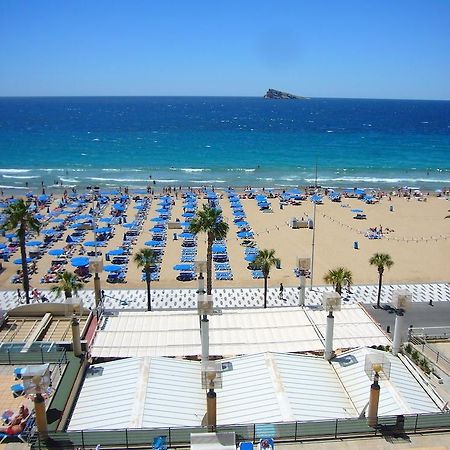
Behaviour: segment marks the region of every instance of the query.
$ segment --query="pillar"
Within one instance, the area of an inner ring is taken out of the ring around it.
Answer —
[[[402,337],[403,329],[404,315],[402,311],[398,311],[396,314],[394,333],[393,345],[392,349],[392,353],[395,357],[400,351],[400,349],[402,342]]]
[[[48,433],[47,417],[46,416],[45,401],[41,394],[42,393],[37,393],[35,398],[34,403],[36,422],[37,428],[41,438],[46,438]]]
[[[74,316],[71,323],[72,329],[72,333],[73,351],[75,356],[77,357],[81,356],[82,352],[80,336],[80,328],[78,319]]]
[[[333,344],[334,322],[334,318],[333,313],[334,312],[330,311],[327,317],[326,337],[325,344],[325,350],[324,357],[326,360],[330,360],[332,358],[333,354]]]
[[[299,306],[304,306],[305,304],[306,278],[304,275],[300,275],[300,284],[299,291],[300,297]]]
[[[206,293],[205,292],[205,280],[202,274],[203,273],[200,273],[198,279],[198,288],[197,293],[202,294]]]
[[[217,401],[216,394],[213,388],[210,388],[207,394],[207,421],[208,431],[215,431],[216,427],[216,421]]]
[[[99,305],[101,300],[101,293],[100,278],[98,272],[95,272],[94,279],[94,289],[95,301],[95,305],[96,309]]]
[[[202,363],[206,363],[209,359],[209,322],[208,317],[207,315],[203,315],[201,322],[201,343],[202,359]]]
[[[370,391],[369,404],[368,409],[367,422],[370,427],[376,427],[377,425],[378,407],[379,403],[380,389],[378,382],[379,377],[378,373],[375,373],[373,384],[371,386]]]

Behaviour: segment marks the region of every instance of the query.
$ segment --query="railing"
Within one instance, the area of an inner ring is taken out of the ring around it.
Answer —
[[[450,413],[437,413],[435,414],[425,414],[378,417],[378,424],[376,428],[369,427],[366,419],[341,419],[318,421],[218,426],[215,431],[220,432],[235,432],[237,442],[246,441],[258,442],[261,437],[273,437],[276,442],[293,442],[320,439],[339,439],[347,437],[366,437],[386,435],[394,436],[409,433],[420,433],[436,431],[450,431]],[[161,436],[166,436],[169,448],[184,447],[189,446],[191,433],[207,432],[206,427],[171,428],[104,430],[91,430],[48,433],[48,440],[41,440],[38,435],[32,445],[33,449],[43,450],[48,448],[81,449],[85,450],[92,449],[99,444],[103,447],[140,448],[151,448],[154,437]]]
[[[450,360],[443,354],[437,350],[423,338],[412,335],[410,341],[420,353],[443,371],[448,376],[450,376]]]
[[[412,336],[425,339],[450,339],[450,326],[443,326],[439,327],[420,327],[410,328],[410,332]]]
[[[20,352],[25,344],[23,343],[2,344],[0,347],[0,364],[6,364],[10,365],[19,364],[43,364],[47,363],[64,364],[68,361],[65,348],[60,349],[53,344],[35,342],[26,352]]]

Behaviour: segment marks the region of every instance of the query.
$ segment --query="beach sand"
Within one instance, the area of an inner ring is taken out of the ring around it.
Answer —
[[[375,284],[378,280],[377,269],[369,265],[369,258],[376,252],[390,253],[395,265],[385,272],[384,279],[387,283],[407,283],[449,282],[450,228],[450,219],[445,219],[450,207],[450,203],[443,198],[430,195],[426,201],[394,197],[391,202],[386,196],[374,205],[366,205],[360,200],[343,198],[341,203],[333,203],[326,197],[323,205],[317,205],[313,281],[313,285],[324,285],[323,276],[329,269],[339,266],[344,266],[352,271],[354,284]],[[313,204],[308,200],[297,206],[290,205],[280,209],[278,198],[272,198],[272,212],[261,212],[255,199],[241,199],[248,221],[255,233],[255,239],[260,249],[274,249],[281,262],[281,269],[273,268],[270,274],[269,285],[276,288],[281,281],[286,286],[296,286],[300,283],[293,270],[298,257],[311,257],[313,231],[307,228],[293,229],[288,225],[291,218],[313,217]],[[227,242],[227,247],[234,279],[230,281],[213,281],[214,287],[263,287],[263,280],[253,280],[244,258],[244,247],[236,236],[237,228],[234,224],[228,199],[224,193],[220,203],[225,217],[230,226]],[[160,281],[152,282],[152,288],[195,288],[198,282],[181,282],[176,280],[177,273],[172,267],[180,261],[182,239],[173,240],[173,233],[182,230],[168,230],[166,247],[160,274]],[[141,275],[130,256],[126,284],[106,284],[107,272],[101,274],[102,286],[109,289],[145,288],[145,283],[141,281]],[[11,262],[20,256],[18,251],[3,265],[5,270],[0,274],[0,289],[5,290],[21,288],[21,284],[11,284],[10,279],[19,267]],[[145,247],[144,242],[152,238],[149,229],[155,224],[149,220],[156,216],[157,202],[154,198],[142,231],[133,248],[133,252]],[[40,289],[49,289],[54,284],[41,284],[39,280],[47,271],[54,257],[46,254],[37,263],[38,273],[31,276],[31,286]],[[120,225],[115,225],[115,235],[102,250],[104,254],[120,245],[125,229]],[[383,230],[394,229],[381,239],[369,239],[363,235],[368,228],[382,226]],[[199,235],[197,259],[206,260],[206,235]],[[183,199],[177,198],[172,211],[171,221],[181,217]],[[351,209],[364,209],[367,219],[358,221]],[[136,211],[132,200],[128,208],[128,221],[132,220]],[[55,244],[50,248],[63,248],[69,231],[65,231],[63,240]],[[89,231],[85,240],[93,240],[93,232]],[[84,287],[93,289],[92,278]],[[110,205],[104,211],[103,216],[109,215]],[[354,249],[354,241],[358,241],[359,249]],[[66,267],[73,270],[69,262]],[[206,201],[201,199],[199,206]]]

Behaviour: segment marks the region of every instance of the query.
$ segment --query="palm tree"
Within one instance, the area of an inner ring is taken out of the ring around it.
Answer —
[[[83,287],[83,283],[79,281],[78,277],[73,273],[66,270],[65,272],[59,273],[57,277],[59,284],[51,288],[51,291],[55,293],[58,298],[63,292],[66,299],[71,298],[75,293],[75,296],[82,287]]]
[[[192,220],[189,227],[189,231],[196,235],[201,232],[205,232],[207,235],[207,295],[211,295],[212,291],[212,247],[214,240],[218,240],[225,239],[229,229],[229,225],[223,221],[221,210],[207,205],[203,205],[203,209],[197,212],[195,217]]]
[[[18,237],[22,263],[23,283],[23,287],[26,298],[26,303],[30,304],[29,285],[29,278],[26,253],[26,235],[28,231],[39,233],[40,229],[40,223],[34,216],[23,199],[21,199],[6,208],[4,212],[6,219],[1,228],[8,231],[15,231]]]
[[[323,279],[328,284],[332,284],[336,292],[340,295],[342,294],[342,290],[343,286],[347,286],[349,290],[353,282],[352,277],[352,272],[348,269],[344,267],[338,267],[334,269],[330,269]]]
[[[394,263],[389,254],[381,253],[375,253],[369,260],[370,265],[376,266],[378,270],[379,276],[378,294],[377,299],[377,308],[380,308],[381,289],[382,285],[382,280],[385,267],[386,268],[390,269]]]
[[[157,254],[151,249],[143,248],[138,251],[134,257],[134,261],[138,268],[142,268],[145,274],[147,289],[148,307],[148,311],[151,311],[151,268],[157,261]]]
[[[264,308],[267,308],[267,301],[268,279],[271,268],[275,265],[278,266],[280,265],[280,259],[275,256],[275,250],[271,249],[271,250],[264,249],[259,251],[256,257],[254,262],[254,266],[261,270],[263,274],[264,280]]]

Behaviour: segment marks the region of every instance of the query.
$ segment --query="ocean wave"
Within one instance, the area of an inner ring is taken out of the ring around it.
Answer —
[[[65,183],[79,183],[79,180],[74,178],[66,178],[60,177],[60,180]]]
[[[275,179],[271,177],[266,177],[260,178],[259,177],[256,179],[263,181],[272,181]]]
[[[41,168],[37,169],[37,170],[45,172],[52,172],[56,171],[57,172],[61,172],[65,170],[66,169],[58,168]]]
[[[169,183],[177,183],[181,180],[175,179],[155,179],[156,182]]]
[[[16,186],[4,185],[0,185],[0,189],[26,189],[25,187],[21,186]]]
[[[0,169],[0,173],[26,173],[31,171],[31,169],[17,169],[13,168],[9,169],[10,168],[6,169],[6,168],[4,169]]]
[[[191,180],[191,182],[198,183],[208,184],[217,183],[226,183],[226,181],[224,180]]]
[[[95,181],[107,181],[126,182],[147,182],[150,180],[144,179],[124,178],[114,178],[96,177],[86,177],[87,179]]]
[[[228,168],[227,171],[235,171],[240,172],[238,171],[247,172],[254,172],[257,170],[254,168]]]
[[[200,172],[209,171],[212,169],[204,168],[179,168],[171,167],[170,170],[175,171],[192,172]]]
[[[336,177],[324,178],[326,177],[317,178],[317,183],[332,182],[340,182],[363,183],[382,183],[405,184],[410,184],[419,182],[430,183],[441,183],[446,184],[450,183],[450,179],[441,179],[419,178],[388,178],[363,176],[359,177],[355,176],[356,177]],[[305,178],[305,182],[311,183],[316,182],[315,178]]]
[[[11,175],[7,175],[3,174],[2,176],[3,178],[14,179],[27,179],[40,178],[39,176],[35,176],[29,175],[29,176]]]
[[[119,172],[123,169],[109,168],[102,168],[101,170],[105,172]]]

